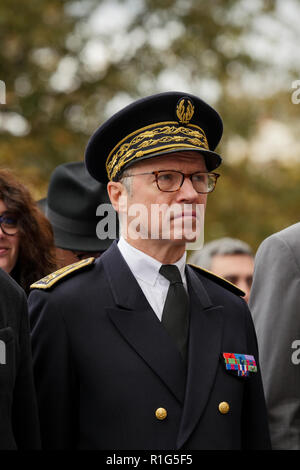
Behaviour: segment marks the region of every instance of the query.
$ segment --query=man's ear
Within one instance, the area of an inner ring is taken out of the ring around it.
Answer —
[[[127,195],[126,190],[122,184],[123,183],[111,181],[107,184],[107,189],[110,200],[113,207],[119,214],[120,210],[120,200],[121,196],[123,196]]]

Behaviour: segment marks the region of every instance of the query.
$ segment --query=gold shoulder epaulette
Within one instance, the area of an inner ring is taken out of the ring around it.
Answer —
[[[91,257],[90,258],[84,259],[80,261],[64,267],[48,275],[36,282],[31,285],[30,288],[47,289],[51,287],[60,280],[65,277],[74,272],[92,264],[96,258]]]
[[[201,272],[201,274],[208,278],[212,280],[223,287],[224,287],[235,294],[239,296],[245,296],[245,292],[240,289],[234,284],[227,280],[219,276],[212,272],[193,264],[188,264],[192,267],[193,267]]]

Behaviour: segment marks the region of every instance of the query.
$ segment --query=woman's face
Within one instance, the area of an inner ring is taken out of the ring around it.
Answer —
[[[10,274],[16,264],[18,257],[19,251],[20,237],[19,233],[12,235],[8,235],[5,233],[7,224],[2,223],[2,216],[7,216],[9,222],[13,222],[14,220],[13,214],[10,214],[4,202],[0,198],[0,267],[6,272]]]

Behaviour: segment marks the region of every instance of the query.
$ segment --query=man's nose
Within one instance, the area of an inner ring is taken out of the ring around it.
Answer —
[[[187,176],[185,176],[183,183],[178,193],[179,198],[182,199],[191,201],[199,199],[199,195],[193,186],[191,179]]]

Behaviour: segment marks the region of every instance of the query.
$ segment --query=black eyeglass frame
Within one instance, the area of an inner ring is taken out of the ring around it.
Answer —
[[[193,189],[194,188],[198,194],[208,194],[214,191],[214,190],[216,186],[217,180],[220,176],[220,174],[213,172],[203,172],[199,171],[192,173],[187,174],[177,170],[159,170],[157,171],[149,172],[126,175],[127,174],[123,175],[121,179],[123,178],[136,176],[143,175],[152,174],[155,176],[156,184],[159,190],[163,192],[174,192],[179,191],[183,184],[185,179],[185,177],[189,177],[192,183],[193,184],[193,183],[192,178],[193,176],[198,174],[213,175],[214,179],[214,186],[212,190],[210,191],[204,192],[200,192],[196,190],[193,185]],[[163,190],[159,187],[158,178],[159,173],[166,173],[164,172],[169,172],[181,174],[182,176],[182,180],[180,185],[178,189],[172,190]]]
[[[8,236],[15,236],[19,231],[18,223],[16,226],[16,231],[13,233],[7,233],[3,227],[2,225],[3,223],[3,218],[6,219],[4,218],[9,219],[11,219],[11,217],[7,216],[0,215],[0,226],[3,233]]]

